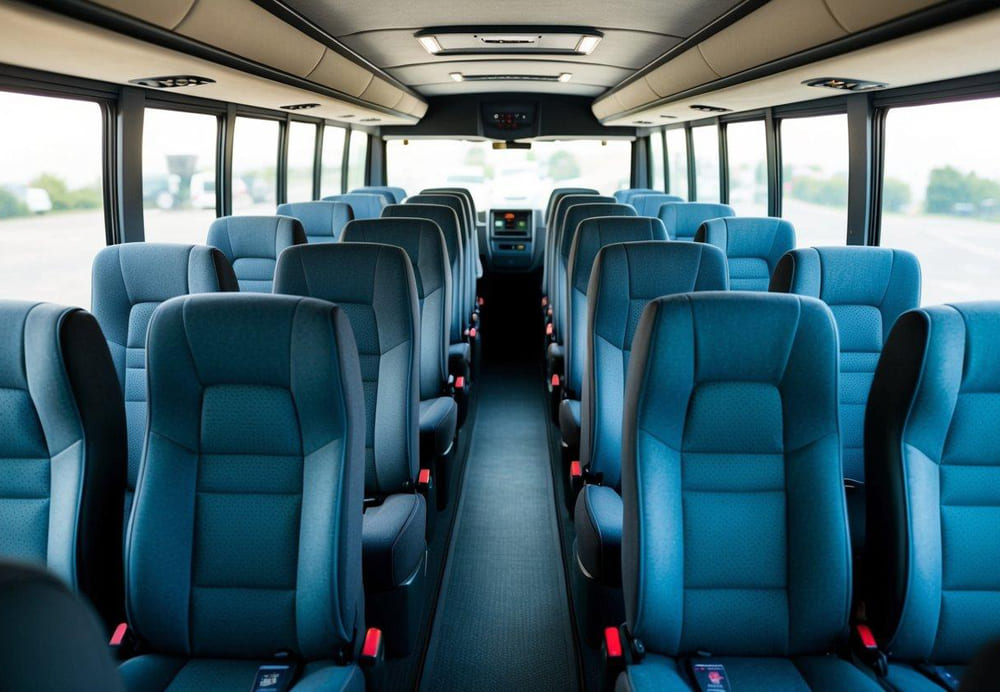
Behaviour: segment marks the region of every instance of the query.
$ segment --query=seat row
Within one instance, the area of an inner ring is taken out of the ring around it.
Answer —
[[[605,650],[619,690],[709,689],[956,690],[974,653],[1000,635],[1000,543],[989,522],[996,516],[1000,465],[989,413],[1000,399],[1000,371],[992,356],[1000,340],[1000,302],[967,303],[908,310],[894,323],[879,358],[866,411],[864,458],[868,503],[863,577],[855,582],[841,460],[843,417],[838,379],[843,377],[835,314],[825,302],[809,296],[772,293],[704,292],[653,298],[637,321],[625,380],[621,448],[622,533],[621,558],[625,626],[604,631]],[[635,249],[620,245],[607,248],[601,262]]]

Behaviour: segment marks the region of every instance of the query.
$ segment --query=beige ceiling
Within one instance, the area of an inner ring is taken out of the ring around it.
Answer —
[[[652,61],[735,6],[740,0],[644,0],[619,4],[604,0],[557,0],[549,3],[536,0],[513,0],[497,3],[420,0],[404,4],[394,0],[282,0],[282,3],[423,96],[432,96],[493,91],[530,91],[595,97]],[[516,54],[477,56],[432,56],[425,51],[413,35],[424,28],[455,27],[525,26],[575,26],[599,29],[605,36],[593,53],[587,56],[521,55]],[[456,82],[449,76],[453,71],[468,74],[512,74],[554,76],[567,71],[573,77],[567,82]]]

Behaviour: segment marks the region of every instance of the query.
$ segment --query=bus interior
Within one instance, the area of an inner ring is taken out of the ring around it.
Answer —
[[[969,691],[1000,690],[1000,5],[988,0],[700,0],[444,2],[440,0],[0,0],[0,690],[503,691],[583,692],[824,690]]]

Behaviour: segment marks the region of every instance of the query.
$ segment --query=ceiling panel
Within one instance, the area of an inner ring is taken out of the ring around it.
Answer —
[[[429,85],[419,88],[420,92],[428,97],[441,96],[449,96],[473,93],[508,93],[512,92],[523,93],[552,93],[558,85],[560,95],[568,95],[594,97],[605,91],[605,87],[566,83],[557,83],[521,81],[511,82],[485,82],[461,83],[453,82]]]
[[[423,0],[404,4],[394,0],[283,0],[284,4],[408,86],[426,95],[508,90],[512,84],[529,85],[532,92],[597,95],[655,59],[738,4],[743,0],[643,0],[613,4],[603,0],[508,0],[504,3],[454,2]],[[451,26],[485,27],[490,26],[578,26],[599,29],[605,36],[592,54],[584,56],[530,56],[516,54],[472,56],[432,56],[423,49],[413,35],[421,29]],[[453,82],[448,75],[457,71],[484,74],[518,73],[529,74],[574,73],[570,83]]]

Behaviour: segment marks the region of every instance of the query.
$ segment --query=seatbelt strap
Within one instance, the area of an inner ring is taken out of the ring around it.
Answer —
[[[951,692],[958,692],[959,688],[959,680],[944,667],[925,663],[916,666],[922,673],[933,681]]]
[[[702,692],[732,692],[732,688],[724,665],[720,663],[705,662],[692,659],[687,659],[688,668],[691,676],[698,689]]]

